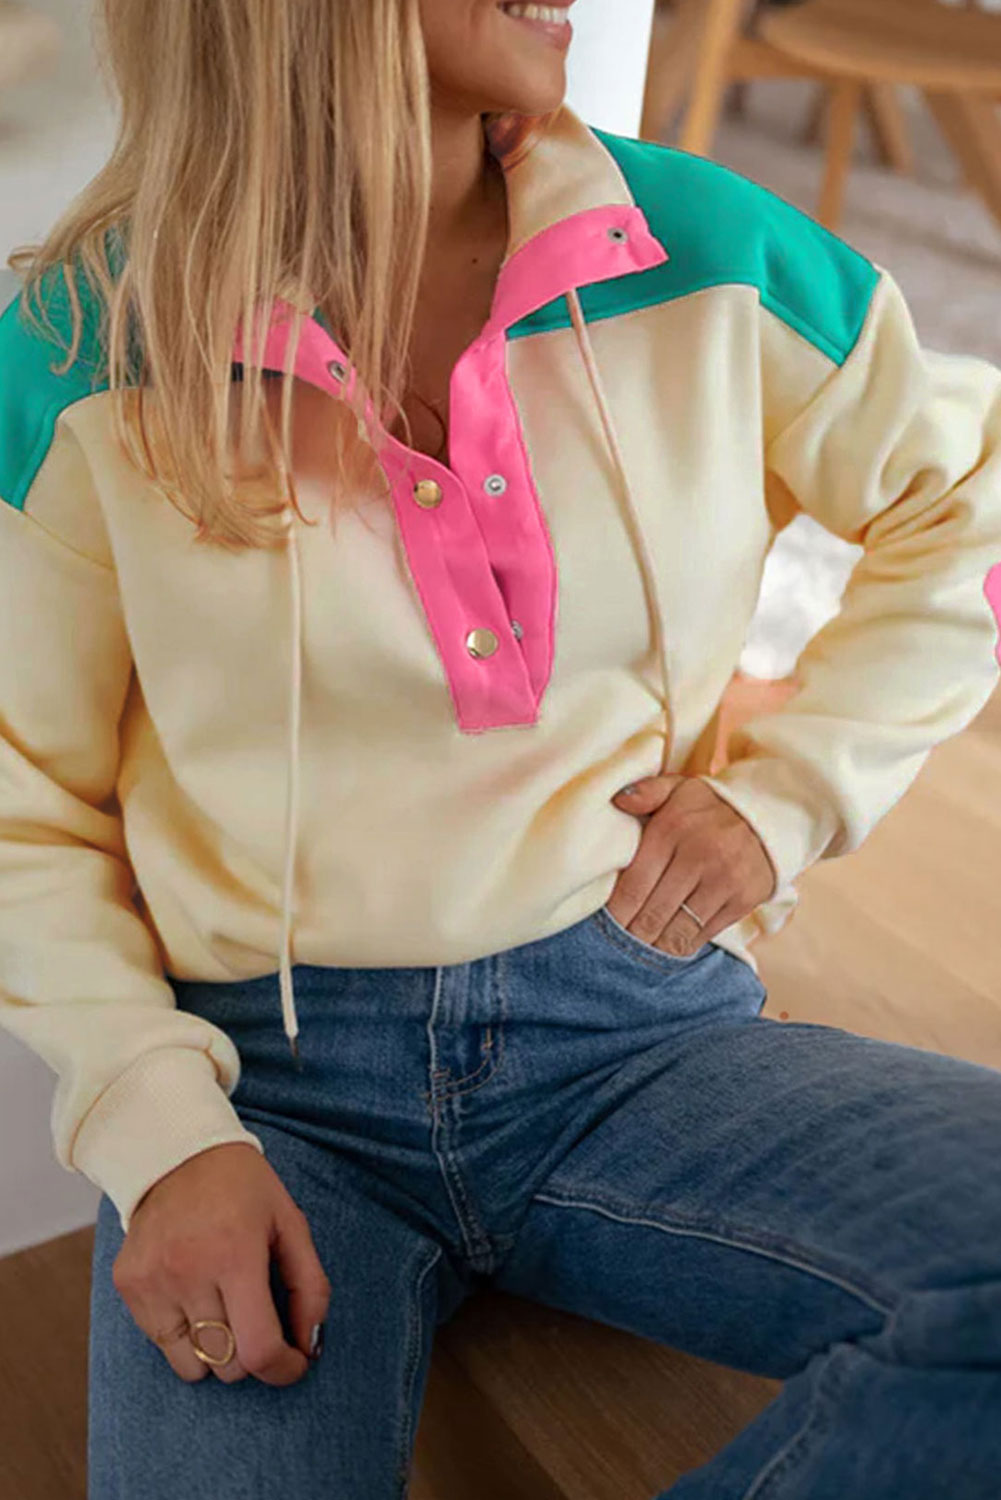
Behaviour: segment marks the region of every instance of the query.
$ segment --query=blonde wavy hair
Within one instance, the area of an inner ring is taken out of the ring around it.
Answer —
[[[411,444],[411,428],[402,407],[430,206],[432,172],[428,70],[417,0],[99,0],[99,58],[121,106],[117,138],[110,158],[38,245],[17,248],[7,264],[25,278],[20,297],[26,318],[58,337],[41,293],[54,271],[74,320],[63,374],[80,354],[82,316],[77,274],[81,269],[99,309],[97,368],[116,398],[113,431],[123,450],[160,492],[197,525],[197,539],[235,548],[280,544],[289,498],[304,521],[291,475],[293,368],[303,318],[319,309],[357,373],[355,394],[331,405],[336,497],[347,497],[376,472],[377,434],[365,427],[361,392],[367,392],[381,418],[396,410]],[[233,349],[238,328],[255,332],[255,308],[270,308],[278,297],[292,308],[277,435],[267,405],[261,366],[267,318],[257,318],[253,347],[247,332],[238,415],[234,412]]]

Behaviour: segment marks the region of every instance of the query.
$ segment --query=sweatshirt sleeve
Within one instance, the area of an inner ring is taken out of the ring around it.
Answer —
[[[854,851],[914,782],[933,748],[970,724],[1001,680],[997,606],[1001,593],[1001,371],[981,358],[940,353],[920,346],[908,307],[892,275],[877,266],[878,276],[859,337],[849,353],[765,447],[765,475],[784,484],[796,505],[835,535],[864,549],[849,579],[839,612],[807,643],[794,668],[801,687],[778,711],[751,718],[730,735],[730,765],[702,779],[751,823],[771,859],[777,880],[770,900],[789,899],[793,880],[810,864]]]
[[[51,1121],[55,1154],[62,1167],[81,1172],[112,1199],[126,1232],[134,1208],[148,1187],[184,1160],[213,1145],[240,1141],[264,1149],[259,1139],[244,1128],[229,1098],[239,1079],[239,1053],[229,1036],[200,1017],[178,1010],[153,937],[133,900],[135,886],[116,797],[120,722],[134,670],[109,549],[101,534],[100,509],[80,446],[61,417],[40,435],[46,455],[28,485],[16,483],[16,452],[38,450],[39,435],[20,401],[13,420],[8,390],[0,430],[0,845],[0,1023],[56,1071]]]

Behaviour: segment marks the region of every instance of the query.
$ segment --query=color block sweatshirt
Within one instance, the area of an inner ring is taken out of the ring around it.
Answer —
[[[275,1024],[296,1039],[295,965],[378,967],[454,965],[556,933],[601,908],[637,850],[643,827],[610,800],[625,783],[663,770],[701,776],[759,835],[775,871],[770,898],[712,940],[757,970],[751,944],[789,919],[804,869],[856,849],[914,781],[932,749],[974,719],[1001,676],[1001,372],[982,360],[923,349],[893,276],[779,198],[709,160],[590,128],[565,106],[527,149],[503,155],[511,235],[487,323],[453,369],[447,463],[390,440],[381,462],[392,496],[365,496],[330,529],[320,434],[354,373],[318,311],[305,319],[295,370],[296,428],[306,436],[295,481],[310,527],[295,517],[283,549],[236,552],[194,543],[194,526],[130,465],[111,437],[112,400],[86,358],[60,376],[61,350],[30,329],[15,298],[0,322],[0,1022],[55,1070],[54,1153],[112,1197],[125,1230],[143,1192],[186,1158],[223,1141],[262,1145],[230,1103],[241,1061],[229,1035],[177,1006],[171,979],[226,982],[275,974]],[[708,774],[721,697],[737,665],[771,541],[800,510],[863,550],[837,614],[802,651],[795,696],[731,734],[726,768]],[[265,308],[266,368],[282,368],[291,306]]]

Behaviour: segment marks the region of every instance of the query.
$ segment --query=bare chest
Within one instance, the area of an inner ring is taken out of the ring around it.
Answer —
[[[443,278],[426,286],[422,292],[410,352],[410,376],[408,392],[402,406],[410,422],[412,447],[446,463],[451,416],[450,389],[452,374],[459,357],[482,331],[490,312],[496,281],[496,267],[492,265],[466,273],[461,280]],[[405,440],[401,421],[392,427],[393,436]]]

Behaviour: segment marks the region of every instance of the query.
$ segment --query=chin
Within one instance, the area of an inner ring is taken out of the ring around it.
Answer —
[[[507,105],[505,112],[519,114],[530,117],[550,116],[558,110],[562,103],[566,93],[565,82],[561,80],[559,88],[542,90],[522,95]]]
[[[567,54],[546,44],[532,41],[530,46],[496,48],[492,57],[470,67],[470,73],[477,79],[470,91],[488,101],[481,111],[535,117],[553,114],[561,107],[567,91]]]
[[[563,102],[567,89],[567,72],[566,57],[550,48],[545,48],[546,56],[533,58],[534,66],[527,66],[524,58],[512,57],[502,70],[497,66],[495,95],[504,101],[505,112],[516,112],[528,115],[541,115],[554,112]]]

